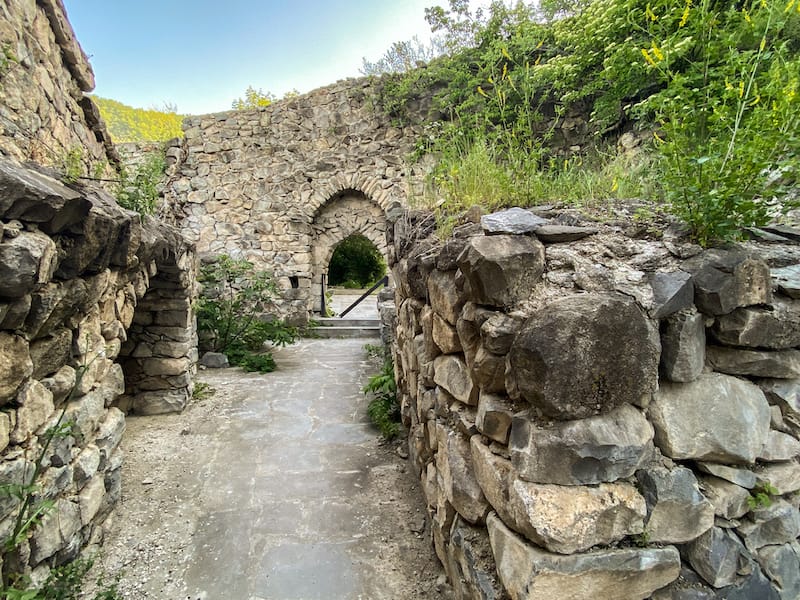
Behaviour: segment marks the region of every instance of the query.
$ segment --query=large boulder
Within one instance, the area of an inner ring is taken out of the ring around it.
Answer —
[[[660,344],[657,330],[632,299],[619,293],[590,293],[555,300],[544,306],[529,318],[512,345],[508,355],[507,386],[512,396],[524,398],[547,416],[558,419],[579,419],[607,412],[623,404],[636,404],[649,397],[657,388]]]
[[[680,570],[680,556],[675,547],[607,549],[565,556],[548,552],[527,543],[503,524],[499,517],[493,513],[487,518],[490,540],[500,579],[513,600],[533,600],[543,598],[550,600],[592,600],[603,599],[626,600],[643,600],[678,577]]]
[[[80,194],[52,178],[5,158],[0,158],[0,215],[4,220],[17,219],[26,222],[36,222],[39,229],[48,234],[53,234],[81,221],[89,212],[90,202]]]
[[[766,441],[770,425],[769,406],[763,393],[758,387],[746,381],[720,374],[714,373],[704,375],[694,382],[679,384],[663,382],[647,411],[655,429],[655,442],[664,454],[675,459],[690,459],[739,464],[754,462]]]
[[[543,245],[537,240],[528,237],[509,235],[472,237],[458,260],[458,264],[470,286],[473,300],[479,304],[500,307],[508,307],[528,298],[532,289],[539,281],[544,270],[545,251]]]
[[[610,482],[633,475],[635,471],[646,464],[653,454],[653,428],[640,411],[629,405],[622,405],[610,413],[579,420],[538,425],[524,416],[518,416],[513,419],[509,446],[513,465],[523,480],[538,483],[550,483],[562,485],[583,485]]]

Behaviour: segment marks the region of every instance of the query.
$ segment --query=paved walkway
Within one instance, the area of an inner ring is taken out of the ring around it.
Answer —
[[[367,290],[350,290],[342,288],[330,288],[333,292],[330,305],[335,313],[335,316],[339,316],[342,312],[362,295]],[[365,299],[343,318],[346,320],[353,319],[379,319],[379,314],[377,308],[377,301],[378,289]]]
[[[230,399],[201,461],[197,516],[189,566],[183,578],[191,598],[226,599],[333,599],[414,598],[421,564],[424,569],[433,556],[424,539],[408,529],[422,520],[421,496],[407,484],[414,479],[394,453],[388,455],[366,417],[366,400],[361,390],[370,369],[363,350],[366,340],[306,340],[276,353],[279,370],[266,376],[246,374],[237,369],[205,372],[201,378]],[[439,567],[431,563],[429,572],[434,579]]]

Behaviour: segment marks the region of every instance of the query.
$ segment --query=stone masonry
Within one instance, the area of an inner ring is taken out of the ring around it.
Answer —
[[[10,568],[19,572],[31,570],[34,580],[41,580],[51,568],[75,557],[84,545],[102,540],[100,525],[119,497],[122,453],[118,448],[125,426],[124,409],[146,414],[181,411],[191,395],[196,358],[196,336],[192,306],[196,267],[193,247],[170,227],[120,208],[104,191],[66,186],[45,171],[34,170],[8,158],[0,158],[0,452],[0,485],[30,483],[38,456],[42,456],[39,496],[55,501],[55,508],[21,543]],[[0,544],[7,540],[20,506],[12,497],[0,501]],[[44,452],[49,428],[70,423],[68,434],[54,439]]]
[[[95,105],[84,93],[94,90],[94,75],[68,21],[61,0],[4,0],[0,5],[0,153],[18,160],[62,168],[71,152],[79,175],[113,176],[113,166],[119,159]]]
[[[392,347],[403,421],[409,428],[409,454],[427,500],[432,541],[459,598],[564,600],[794,599],[800,597],[800,294],[800,250],[795,231],[769,245],[748,244],[705,252],[668,229],[660,242],[629,238],[619,229],[583,221],[577,214],[511,209],[456,228],[453,238],[440,242],[429,215],[408,212],[389,232],[394,255],[395,298],[384,296],[380,314],[395,333]]]
[[[304,322],[312,310],[319,310],[322,281],[335,246],[355,232],[365,236],[384,252],[387,217],[397,212],[420,183],[420,177],[405,162],[417,129],[394,127],[388,119],[370,106],[370,80],[347,81],[257,110],[237,111],[189,118],[184,122],[185,134],[181,157],[167,186],[166,197],[180,216],[180,225],[195,235],[198,252],[242,257],[272,271],[285,291],[284,313],[290,320]]]

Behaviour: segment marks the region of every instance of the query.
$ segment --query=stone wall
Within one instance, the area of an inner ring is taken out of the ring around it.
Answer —
[[[370,105],[370,80],[350,80],[257,110],[236,111],[186,118],[181,157],[166,187],[166,197],[180,217],[180,226],[194,234],[200,254],[227,254],[244,258],[273,271],[285,292],[283,313],[301,322],[307,319],[310,310],[319,310],[320,286],[334,247],[352,233],[364,234],[383,251],[387,218],[414,193],[420,193],[421,176],[405,162],[419,130],[397,127]]]
[[[149,414],[183,409],[190,395],[196,355],[196,336],[191,306],[195,285],[195,256],[193,247],[170,227],[122,209],[104,191],[65,186],[46,172],[33,170],[10,159],[0,158],[0,465],[0,486],[31,481],[38,455],[42,457],[35,503],[52,499],[55,508],[25,537],[16,554],[3,556],[9,571],[32,569],[34,581],[40,581],[53,566],[74,558],[84,545],[101,540],[101,523],[119,497],[122,454],[118,447],[126,424],[123,409]],[[0,544],[7,541],[20,505],[6,496],[0,500]],[[70,430],[47,445],[49,428],[70,422]]]
[[[443,243],[432,235],[433,219],[412,212],[397,221],[389,237],[397,259],[393,266],[395,298],[382,304],[381,313],[394,327],[393,354],[404,423],[410,428],[409,453],[427,500],[432,541],[459,598],[644,599],[726,598],[793,599],[800,597],[800,400],[800,232],[783,230],[770,246],[749,244],[704,252],[668,228],[661,240],[634,239],[614,227],[583,223],[577,214],[546,214],[514,209],[457,228],[454,237]]]
[[[0,153],[22,161],[29,161],[63,170],[70,159],[78,175],[109,176],[114,172],[111,166],[119,161],[96,106],[85,93],[94,89],[94,75],[69,23],[61,0],[6,0],[0,6]]]

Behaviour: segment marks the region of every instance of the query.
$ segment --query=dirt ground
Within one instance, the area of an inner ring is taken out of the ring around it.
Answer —
[[[247,374],[237,369],[201,372],[198,380],[214,389],[214,394],[191,403],[181,415],[128,418],[123,444],[125,454],[122,499],[105,524],[105,539],[96,566],[112,576],[120,574],[119,590],[122,598],[266,600],[340,598],[413,600],[451,597],[426,531],[421,490],[398,442],[384,443],[376,432],[360,443],[360,451],[348,465],[322,465],[323,471],[311,471],[303,478],[312,486],[325,470],[335,470],[354,483],[343,492],[322,491],[322,498],[284,503],[269,492],[252,493],[260,480],[279,480],[281,456],[275,456],[278,471],[270,471],[256,459],[243,458],[239,449],[222,461],[220,451],[242,443],[242,421],[253,421],[253,397],[264,398],[266,385],[286,386],[292,378],[292,369],[304,366],[306,359],[289,348],[276,356],[282,371],[267,375]],[[226,488],[225,479],[235,479],[241,475],[249,491],[241,494],[238,487]],[[324,580],[317,586],[307,583],[316,573],[336,579],[327,590]],[[344,560],[329,562],[328,548],[344,548]],[[299,548],[299,556],[289,562],[285,548]],[[314,546],[317,536],[330,538],[331,546]],[[353,384],[360,390],[365,375],[358,373]],[[356,412],[365,412],[365,403],[357,400]],[[333,457],[332,451],[322,450],[323,457]],[[309,344],[331,344],[317,339]],[[289,513],[300,506],[296,518]]]

